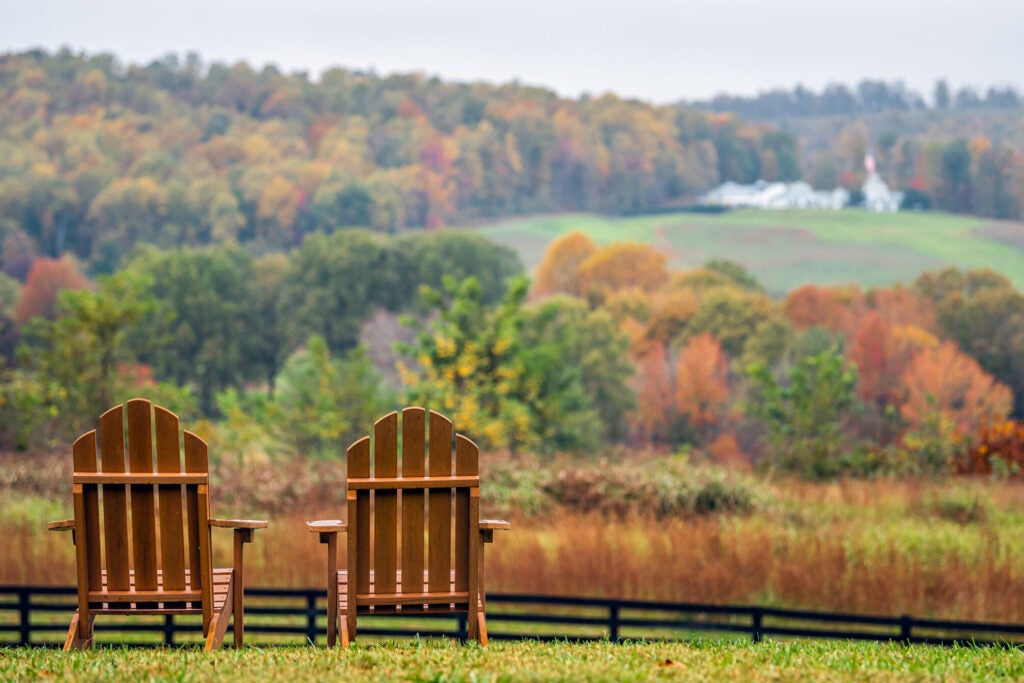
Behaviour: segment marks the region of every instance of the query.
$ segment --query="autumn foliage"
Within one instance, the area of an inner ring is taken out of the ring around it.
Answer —
[[[552,242],[541,264],[533,294],[570,293],[607,312],[631,338],[635,400],[628,431],[635,442],[653,444],[691,443],[718,461],[743,462],[743,452],[766,452],[764,437],[758,443],[756,425],[773,434],[799,433],[806,415],[775,416],[752,410],[758,398],[749,381],[749,369],[760,365],[766,387],[774,376],[780,396],[793,392],[791,371],[826,351],[850,379],[850,402],[840,410],[836,433],[827,438],[835,447],[825,459],[847,458],[852,450],[869,454],[857,467],[864,472],[884,467],[931,473],[948,465],[949,455],[970,442],[982,423],[1007,417],[1012,407],[1012,392],[946,335],[936,301],[961,292],[960,281],[1013,292],[1009,281],[994,279],[984,272],[944,272],[913,287],[897,285],[864,291],[857,286],[803,285],[778,302],[765,294],[737,263],[725,262],[676,273],[668,271],[664,255],[649,245],[622,243],[598,248],[588,236],[576,231]],[[818,473],[843,471],[844,464],[821,462]],[[812,413],[822,408],[811,401],[805,408]],[[777,418],[794,424],[767,424]]]
[[[682,349],[676,364],[676,407],[687,419],[691,426],[700,429],[720,425],[730,408],[730,388],[728,382],[728,361],[718,340],[709,333],[703,333],[690,340]]]
[[[632,420],[633,430],[639,439],[648,443],[665,439],[668,434],[673,413],[674,395],[674,379],[668,359],[666,345],[661,342],[653,342],[647,346],[646,352],[636,360],[636,373],[634,379],[634,389],[636,393],[636,408]]]
[[[900,408],[901,413],[911,426],[920,425],[934,411],[952,422],[961,434],[972,434],[979,425],[988,420],[1005,418],[1012,407],[1012,395],[1010,390],[981,369],[977,362],[959,351],[954,343],[946,341],[937,348],[925,349],[915,356],[903,376],[906,396]]]
[[[21,291],[21,295],[15,311],[15,319],[19,324],[23,324],[33,317],[41,317],[52,319],[56,316],[57,294],[63,290],[74,290],[86,288],[89,283],[88,279],[80,273],[73,260],[69,256],[59,259],[38,258],[32,265],[25,283]]]
[[[652,292],[667,284],[669,277],[666,254],[651,245],[626,242],[605,246],[591,254],[577,269],[577,285],[581,293],[617,291],[632,288],[636,288],[646,292]]]
[[[573,231],[556,239],[549,245],[539,266],[532,288],[532,295],[543,296],[559,293],[566,293],[579,296],[584,294],[579,285],[578,270],[585,261],[597,251],[597,247],[590,237],[579,231]]]
[[[1013,420],[986,420],[981,425],[977,433],[975,442],[954,460],[954,471],[958,474],[968,475],[973,474],[991,475],[997,468],[1001,468],[1009,476],[1020,476],[1024,471],[1024,422]]]
[[[836,331],[844,331],[850,329],[856,314],[855,308],[859,308],[859,290],[842,290],[814,285],[805,285],[790,292],[782,304],[782,312],[793,324],[798,329],[805,329],[811,327],[822,327]]]

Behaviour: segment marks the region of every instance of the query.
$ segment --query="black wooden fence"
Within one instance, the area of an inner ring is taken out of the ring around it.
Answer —
[[[1024,645],[1024,625],[916,618],[909,616],[879,616],[759,607],[494,593],[487,596],[487,617],[489,637],[494,640],[530,639],[559,640],[688,639],[702,633],[715,632],[759,641],[766,637],[846,639],[950,645],[956,643]],[[262,644],[325,643],[326,615],[326,593],[320,590],[251,588],[246,590],[246,642]],[[74,587],[0,586],[0,645],[56,646],[62,644],[72,614],[77,606]],[[106,618],[96,620],[97,642],[171,646],[201,641],[201,629],[198,617],[165,615],[156,617]],[[390,637],[415,635],[466,638],[466,619],[442,615],[395,618],[359,617],[359,636]]]

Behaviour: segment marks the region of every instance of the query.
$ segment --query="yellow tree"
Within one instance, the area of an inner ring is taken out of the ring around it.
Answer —
[[[577,283],[582,294],[587,295],[596,294],[602,297],[612,292],[635,287],[647,292],[652,292],[664,286],[669,280],[666,255],[651,245],[628,242],[622,242],[602,247],[581,263],[577,271]]]
[[[581,231],[574,231],[557,238],[550,243],[538,268],[537,275],[532,288],[532,293],[535,297],[546,296],[561,292],[579,296],[583,294],[579,285],[578,274],[579,267],[597,251],[597,247],[591,238]]]

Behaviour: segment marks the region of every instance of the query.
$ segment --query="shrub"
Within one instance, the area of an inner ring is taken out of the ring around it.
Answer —
[[[953,461],[953,471],[960,475],[983,474],[1001,478],[1018,475],[1024,465],[1024,422],[1013,420],[1006,420],[993,423],[985,422],[979,428],[976,440],[972,445],[956,455]]]
[[[926,517],[936,517],[963,525],[983,523],[989,519],[991,504],[987,496],[983,492],[969,489],[946,490],[925,498],[920,505],[919,512]]]
[[[639,467],[632,463],[609,464],[604,460],[589,466],[562,469],[542,482],[543,491],[554,503],[578,512],[597,512],[620,518],[632,515],[653,516],[658,519],[713,514],[747,514],[765,506],[771,496],[752,480],[711,465],[695,465],[683,456],[650,463],[647,467]]]

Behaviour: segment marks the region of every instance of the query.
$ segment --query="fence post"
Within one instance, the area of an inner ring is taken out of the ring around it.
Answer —
[[[170,647],[174,647],[174,642],[175,626],[173,618],[174,614],[166,614],[164,617],[164,623],[163,627],[164,641],[165,646]]]
[[[20,622],[20,641],[21,645],[29,645],[31,638],[30,605],[31,589],[27,587],[21,587],[18,591],[18,599]]]
[[[316,619],[317,614],[316,603],[317,593],[313,591],[306,592],[307,628],[306,635],[310,644],[315,644],[317,636]]]
[[[912,621],[912,617],[907,614],[900,615],[900,640],[904,642],[909,642],[911,637]]]
[[[762,611],[758,606],[752,609],[751,617],[752,615],[752,639],[754,643],[759,643],[762,639],[762,625],[763,615]]]
[[[620,614],[620,605],[614,601],[609,604],[609,638],[611,642],[619,642]]]

